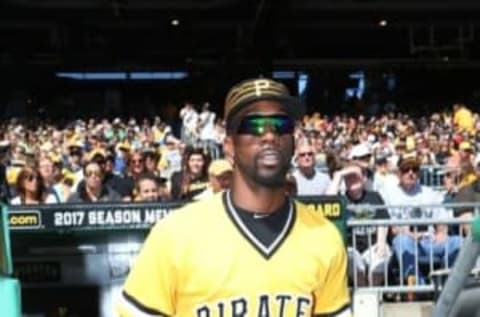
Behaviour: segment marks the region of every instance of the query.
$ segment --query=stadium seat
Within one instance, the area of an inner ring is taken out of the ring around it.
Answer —
[[[7,208],[3,205],[0,209],[0,293],[1,313],[2,317],[21,317],[21,299],[20,284],[18,280],[13,277],[13,268],[11,255]]]

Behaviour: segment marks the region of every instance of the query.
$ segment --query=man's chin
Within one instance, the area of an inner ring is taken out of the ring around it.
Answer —
[[[260,176],[255,179],[255,182],[260,185],[263,186],[271,188],[280,188],[284,186],[285,186],[286,176],[284,175],[280,175],[282,176],[274,175],[276,176],[264,177]]]

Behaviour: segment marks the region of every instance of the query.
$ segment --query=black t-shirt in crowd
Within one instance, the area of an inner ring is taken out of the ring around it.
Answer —
[[[355,236],[356,248],[359,252],[363,252],[369,247],[368,240],[368,236],[370,235],[372,245],[376,244],[377,232],[377,227],[373,227],[356,227],[352,229],[349,229],[349,245],[352,246],[353,242],[353,233]],[[361,208],[363,209],[348,209],[348,218],[357,220],[362,219],[368,220],[375,219],[390,219],[387,209]],[[383,205],[385,204],[379,193],[374,191],[364,191],[360,199],[353,199],[348,196],[348,191],[346,194],[347,201],[349,205],[362,205],[366,204],[375,205]]]
[[[202,176],[193,180],[191,180],[188,188],[186,192],[182,192],[182,187],[183,171],[179,171],[173,173],[171,177],[171,193],[172,199],[181,200],[189,200],[191,199],[206,189],[208,184],[208,176]]]

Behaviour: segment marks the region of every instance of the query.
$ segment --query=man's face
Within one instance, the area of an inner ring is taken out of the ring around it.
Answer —
[[[70,157],[70,161],[75,163],[79,163],[81,160],[82,155],[82,151],[81,148],[73,147],[72,146],[69,150]]]
[[[357,166],[356,168],[355,166],[355,172],[346,175],[344,179],[345,179],[345,183],[347,191],[352,192],[356,192],[363,191],[365,183],[366,182],[365,177],[362,173],[362,171],[361,167]]]
[[[199,154],[191,154],[188,160],[188,165],[191,173],[195,175],[199,175],[202,173],[205,163],[205,161],[203,155]]]
[[[216,176],[212,175],[211,178],[211,182],[212,188],[215,193],[230,188],[231,181],[232,177],[232,171],[228,171]]]
[[[309,169],[313,168],[315,164],[315,152],[312,146],[308,145],[302,145],[297,148],[296,159],[297,157],[297,163],[300,168],[304,168]]]
[[[102,168],[98,163],[94,162],[90,162],[85,168],[85,173],[84,171],[86,184],[89,188],[95,189],[99,188],[102,186],[103,174]]]
[[[48,180],[52,178],[53,176],[53,162],[48,159],[41,159],[39,163],[39,171],[41,175],[43,178]]]
[[[157,184],[152,180],[148,179],[143,179],[145,180],[140,181],[138,185],[139,196],[141,201],[157,201],[159,196],[159,189]]]
[[[245,127],[242,123],[246,123],[249,118],[260,118],[259,121],[251,122],[251,125],[260,126],[257,130],[263,133],[248,133],[244,130],[242,133],[238,133],[239,129],[227,137],[226,143],[231,145],[233,161],[237,171],[241,174],[246,181],[253,183],[259,186],[279,188],[284,186],[287,172],[290,166],[291,158],[293,154],[293,123],[290,129],[281,130],[272,126],[274,117],[284,121],[291,120],[284,111],[281,104],[275,101],[258,101],[250,105],[243,111],[237,114],[234,120]],[[266,125],[261,127],[261,122],[270,122]],[[280,131],[288,131],[287,133],[279,132]],[[263,119],[264,116],[270,116],[267,118]],[[282,125],[283,128],[288,125]]]
[[[419,167],[416,165],[407,165],[399,168],[399,177],[400,185],[405,188],[409,189],[413,188],[416,184],[418,180]]]

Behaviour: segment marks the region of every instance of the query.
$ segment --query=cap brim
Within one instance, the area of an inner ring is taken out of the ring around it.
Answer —
[[[399,163],[398,166],[400,168],[406,167],[408,166],[412,166],[419,167],[420,165],[420,163],[416,160],[409,159]]]
[[[305,105],[296,98],[291,96],[287,96],[271,95],[265,94],[261,96],[252,96],[243,100],[238,104],[230,111],[225,119],[229,121],[235,116],[243,109],[244,109],[249,105],[255,102],[260,101],[268,100],[272,101],[276,101],[283,105],[286,112],[296,119],[300,119],[304,115],[305,111]]]

